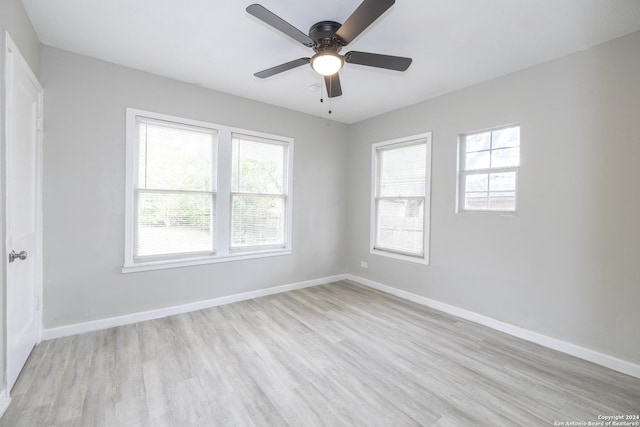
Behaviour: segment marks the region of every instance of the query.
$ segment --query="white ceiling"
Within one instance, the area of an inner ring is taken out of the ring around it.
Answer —
[[[191,0],[22,0],[42,43],[48,45],[197,85],[347,123],[351,123],[584,49],[640,29],[640,0],[400,0],[343,51],[355,50],[413,57],[410,69],[403,73],[349,64],[340,72],[344,95],[331,101],[332,114],[328,116],[329,102],[319,103],[320,93],[311,89],[322,81],[307,65],[267,79],[254,78],[253,73],[300,57],[309,57],[313,52],[246,13],[245,8],[253,1]],[[322,20],[345,21],[362,0],[327,0],[311,2],[298,0],[255,0],[307,34],[310,25]]]

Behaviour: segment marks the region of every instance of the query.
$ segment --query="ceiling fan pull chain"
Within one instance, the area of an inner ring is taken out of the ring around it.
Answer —
[[[329,92],[332,93],[333,93],[332,84],[333,80],[333,76],[330,76],[329,81]],[[331,106],[332,102],[332,100],[330,96],[329,98],[329,107],[328,114],[332,114]]]

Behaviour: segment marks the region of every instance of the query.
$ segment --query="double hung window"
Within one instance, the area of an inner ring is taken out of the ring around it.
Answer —
[[[374,144],[372,154],[373,166],[372,187],[371,253],[417,262],[428,263],[429,210],[431,134],[424,134],[398,140]]]
[[[216,177],[217,130],[209,128],[164,121],[138,116],[135,120],[135,137],[138,154],[137,158],[138,170],[134,185],[135,227],[133,249],[135,259],[155,259],[196,254],[215,254],[214,238]]]
[[[133,109],[127,109],[127,157],[125,247],[125,263],[123,272],[199,264],[229,260],[291,253],[291,173],[293,141],[287,138]]]
[[[231,195],[231,250],[236,251],[260,247],[284,248],[285,244],[285,215],[286,197],[285,184],[286,180],[285,171],[287,148],[286,144],[279,141],[234,134],[232,138],[232,172]]]

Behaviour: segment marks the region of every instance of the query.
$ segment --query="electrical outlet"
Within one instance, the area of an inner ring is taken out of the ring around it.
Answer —
[[[365,261],[361,261],[360,266],[363,268],[368,268],[368,263]]]

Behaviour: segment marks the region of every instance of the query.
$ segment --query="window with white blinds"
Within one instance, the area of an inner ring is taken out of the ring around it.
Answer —
[[[286,186],[287,144],[281,142],[237,134],[233,134],[232,140],[231,226],[231,249],[236,251],[259,248],[285,248]]]
[[[372,253],[387,255],[402,259],[426,263],[428,259],[428,230],[430,175],[430,133],[388,142],[373,145],[372,234]]]
[[[134,259],[172,256],[179,254],[211,254],[215,253],[214,238],[216,176],[217,130],[138,116],[136,120],[136,145],[138,153],[138,171],[135,189],[135,199],[136,221],[134,233]]]
[[[127,159],[125,229],[125,262],[122,272],[128,272],[200,264],[291,253],[291,175],[293,140],[286,138],[134,109],[127,109]]]

